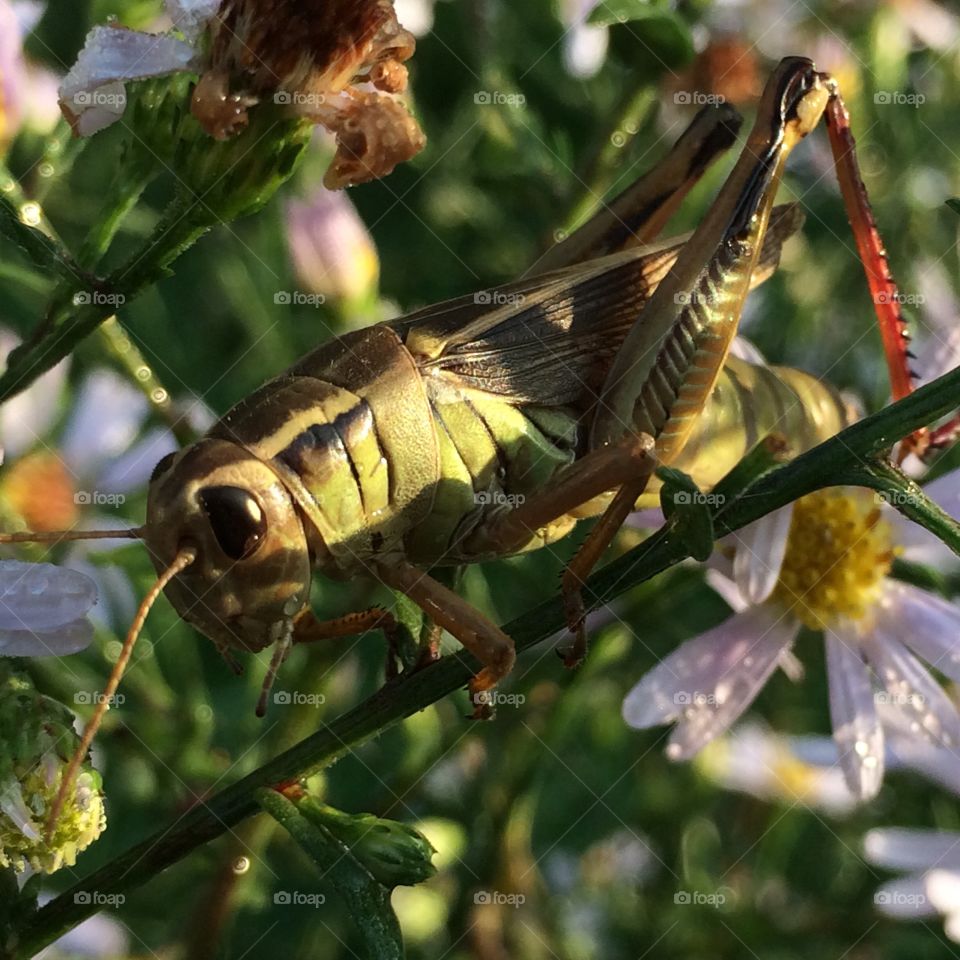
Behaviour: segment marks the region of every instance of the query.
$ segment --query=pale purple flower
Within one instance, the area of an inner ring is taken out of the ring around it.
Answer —
[[[742,716],[777,667],[792,664],[792,646],[803,622],[821,629],[825,637],[832,722],[842,768],[853,793],[863,801],[875,795],[883,781],[884,735],[878,705],[900,711],[911,734],[954,751],[960,744],[960,713],[927,668],[926,663],[952,679],[960,680],[960,606],[885,575],[895,543],[908,561],[923,555],[932,539],[863,490],[821,492],[797,502],[806,505],[790,535],[782,511],[770,515],[736,537],[733,564],[716,563],[708,579],[736,611],[728,620],[680,646],[652,670],[629,693],[622,708],[627,724],[639,728],[674,723],[666,752],[672,759],[689,759]],[[960,474],[954,473],[929,486],[931,494],[950,505],[960,494]],[[818,547],[833,537],[838,555],[815,556]],[[800,587],[808,568],[811,583]]]
[[[291,199],[286,206],[286,233],[292,261],[299,281],[310,292],[331,299],[357,302],[375,291],[379,274],[379,262],[376,248],[367,228],[345,191],[332,191],[319,185],[304,199]]]

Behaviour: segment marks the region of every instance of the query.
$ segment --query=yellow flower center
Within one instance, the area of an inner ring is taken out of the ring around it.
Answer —
[[[873,494],[857,488],[832,488],[805,496],[795,503],[785,557],[773,596],[810,628],[821,630],[834,624],[840,617],[859,621],[869,614],[879,599],[882,580],[889,571],[894,555],[890,526],[882,518]]]

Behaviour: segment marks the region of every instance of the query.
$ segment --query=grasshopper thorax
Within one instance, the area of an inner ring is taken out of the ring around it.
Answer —
[[[144,538],[158,572],[166,569],[181,549],[193,547],[197,558],[167,585],[166,593],[179,615],[220,647],[258,651],[278,640],[307,601],[311,575],[311,562],[303,524],[288,489],[270,468],[239,445],[226,440],[205,439],[159,461],[150,482]]]

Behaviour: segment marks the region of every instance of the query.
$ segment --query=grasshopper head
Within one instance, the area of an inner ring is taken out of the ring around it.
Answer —
[[[196,560],[171,581],[165,591],[179,614],[222,649],[235,648],[257,651],[277,641],[294,616],[307,602],[311,576],[311,563],[301,518],[286,487],[269,467],[236,444],[223,440],[205,439],[161,460],[151,477],[144,538],[158,571],[165,569],[184,546],[196,550]]]

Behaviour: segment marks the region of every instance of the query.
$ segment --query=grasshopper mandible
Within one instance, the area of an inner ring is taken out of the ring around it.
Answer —
[[[483,695],[512,670],[515,654],[511,637],[427,571],[518,554],[558,541],[582,518],[600,516],[563,576],[566,617],[575,637],[567,661],[578,662],[586,646],[580,587],[631,509],[655,502],[655,465],[676,465],[708,489],[758,441],[774,430],[789,436],[793,451],[806,450],[848,424],[851,414],[835,389],[798,370],[754,365],[730,355],[746,294],[776,268],[781,244],[801,223],[796,206],[773,207],[789,152],[826,115],[841,185],[879,318],[897,397],[911,390],[899,301],[856,167],[849,121],[834,80],[804,58],[788,58],[772,73],[740,157],[703,221],[691,235],[655,243],[654,238],[680,200],[715,156],[735,141],[739,120],[729,106],[703,110],[662,163],[541,261],[538,273],[498,289],[492,307],[468,296],[345,335],[317,349],[233,408],[203,438],[159,462],[150,481],[146,523],[125,535],[144,539],[160,577],[140,609],[61,793],[89,746],[151,603],[163,589],[183,618],[212,640],[229,662],[233,651],[273,650],[258,709],[291,645],[394,624],[381,608],[321,623],[310,612],[309,593],[314,572],[336,579],[371,576],[414,600],[435,624],[449,631],[482,665],[469,685],[481,716]],[[7,535],[5,541],[88,537],[77,531],[47,536]]]

